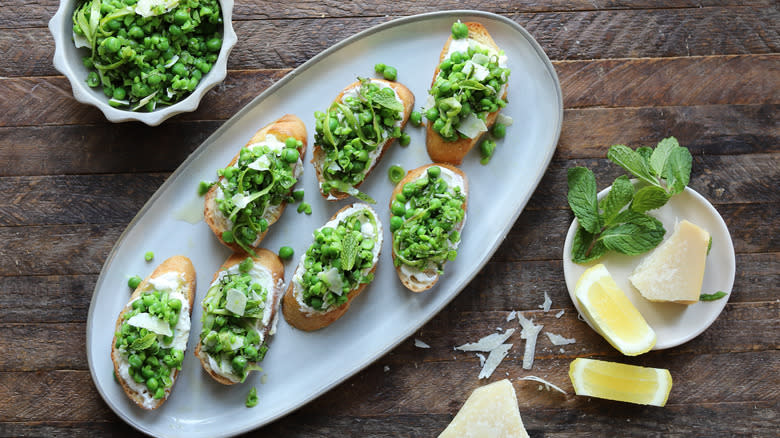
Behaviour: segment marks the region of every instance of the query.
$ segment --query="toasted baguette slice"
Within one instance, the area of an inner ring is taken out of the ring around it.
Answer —
[[[312,331],[320,329],[329,325],[341,317],[348,309],[352,300],[360,294],[369,283],[361,283],[348,292],[346,302],[341,305],[334,305],[324,310],[317,310],[305,304],[302,294],[303,290],[301,283],[302,277],[305,271],[304,263],[306,256],[305,252],[302,256],[283,299],[282,308],[286,321],[291,325],[301,330]],[[332,216],[331,220],[321,227],[334,227],[357,211],[365,209],[374,217],[376,224],[372,231],[372,237],[376,239],[373,250],[373,263],[371,267],[363,270],[361,275],[373,275],[376,269],[382,244],[382,226],[377,214],[372,208],[365,204],[355,203],[344,207]],[[331,267],[323,267],[324,271]]]
[[[391,206],[397,195],[402,192],[403,186],[407,183],[412,182],[426,176],[428,168],[433,166],[437,166],[441,168],[441,176],[438,178],[451,178],[452,182],[447,181],[451,188],[454,182],[458,181],[460,182],[461,190],[465,197],[463,205],[464,212],[466,211],[468,202],[468,180],[464,172],[457,168],[448,164],[436,163],[432,163],[409,171],[403,179],[397,184],[392,193],[389,204]],[[402,263],[396,266],[396,271],[403,285],[410,290],[414,292],[422,292],[431,288],[438,282],[440,275],[436,266],[429,266],[424,270],[408,267]],[[453,230],[460,232],[464,226],[466,217],[465,214],[463,220],[453,226]],[[395,233],[393,233],[393,249],[392,254],[395,265],[400,262],[396,261],[397,256],[395,250]]]
[[[402,118],[400,121],[400,128],[403,130],[408,120],[414,105],[414,96],[410,90],[405,86],[397,82],[393,82],[375,78],[370,80],[383,88],[388,87],[394,89],[404,106]],[[323,175],[323,164],[325,157],[325,151],[321,145],[315,143],[313,150],[313,157],[312,161],[319,184],[321,195],[328,200],[337,200],[347,198],[350,194],[339,191],[333,190],[328,193],[323,192],[321,184],[325,181]],[[369,162],[364,171],[364,175],[368,175],[373,169],[382,157],[385,152],[395,139],[389,137],[384,143],[380,144],[374,152],[373,158],[369,158]],[[361,82],[358,81],[351,84],[339,93],[334,102],[341,102],[347,93],[361,86]],[[355,188],[359,187],[366,179],[356,184]]]
[[[467,154],[480,140],[484,134],[471,139],[463,138],[450,142],[444,140],[438,133],[433,130],[433,122],[427,121],[426,142],[428,154],[432,161],[448,163],[454,165],[460,165],[463,159]],[[483,25],[473,22],[466,22],[469,32],[467,37],[498,52],[499,48]],[[453,39],[451,34],[441,51],[439,62],[433,76],[431,87],[440,73],[439,66],[446,58]],[[486,117],[485,123],[489,131],[495,122],[498,114],[500,110],[489,113]],[[507,92],[505,87],[502,99],[506,100]]]
[[[116,333],[120,331],[123,323],[125,314],[132,309],[132,302],[139,298],[144,292],[154,290],[156,280],[177,278],[180,286],[178,290],[184,297],[177,326],[181,326],[182,331],[186,331],[186,335],[182,334],[185,341],[184,348],[186,348],[186,340],[189,333],[190,321],[196,286],[196,276],[194,268],[190,260],[183,256],[174,256],[164,261],[147,277],[139,285],[132,294],[128,303],[120,313],[115,326],[115,334],[112,341],[111,356],[116,377],[128,397],[141,408],[149,410],[157,409],[166,401],[170,394],[173,385],[165,391],[165,397],[160,399],[154,399],[148,390],[145,384],[137,384],[127,373],[128,355],[116,347],[117,341]],[[169,376],[175,385],[179,370],[174,368]]]
[[[262,346],[266,342],[268,337],[275,334],[278,318],[278,309],[283,292],[284,274],[283,264],[277,255],[267,249],[261,248],[256,251],[256,255],[251,257],[254,263],[253,271],[253,282],[265,282],[264,287],[268,289],[268,293],[266,297],[266,306],[262,318],[254,321],[260,335],[260,341],[256,347]],[[199,337],[197,346],[194,353],[199,359],[204,369],[214,380],[225,385],[232,385],[243,380],[233,373],[226,373],[218,367],[213,367],[210,356],[214,364],[218,364],[203,347],[202,339]],[[242,253],[234,253],[228,258],[214,275],[210,289],[219,283],[221,272],[233,273],[237,272],[238,265],[245,260],[248,256]],[[208,293],[203,302],[203,310],[204,320],[207,313]],[[247,374],[251,373],[253,366],[259,364],[259,362],[249,362]]]
[[[264,141],[268,134],[273,135],[283,143],[290,136],[304,143],[298,149],[300,160],[294,164],[294,171],[303,170],[302,162],[307,146],[307,132],[304,124],[301,119],[294,115],[286,114],[277,120],[265,126],[252,136],[244,147],[248,147],[254,144]],[[205,196],[204,219],[220,242],[238,253],[245,253],[244,249],[235,242],[228,243],[223,240],[222,233],[232,228],[228,218],[224,216],[217,206],[216,201],[219,187],[216,183],[210,189]],[[258,234],[256,239],[250,247],[257,248],[271,227],[283,213],[286,204],[284,200],[277,208],[268,208],[266,217],[268,224],[266,231]],[[239,151],[226,167],[235,165],[238,161],[240,153]],[[218,181],[223,182],[224,177],[220,177]]]

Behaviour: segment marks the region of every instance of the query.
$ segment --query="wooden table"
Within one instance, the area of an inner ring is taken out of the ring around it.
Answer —
[[[7,0],[0,9],[0,283],[0,436],[126,436],[138,434],[107,407],[92,385],[85,354],[86,317],[96,279],[113,244],[142,205],[176,167],[223,122],[294,67],[349,35],[400,16],[443,9],[478,8],[505,15],[528,29],[554,62],[564,95],[565,119],[556,154],[538,189],[501,247],[471,284],[416,335],[433,343],[431,350],[415,348],[410,338],[371,366],[303,408],[255,432],[251,436],[434,436],[446,426],[478,382],[478,359],[454,354],[450,348],[466,339],[476,339],[503,325],[509,310],[524,311],[551,331],[576,337],[577,343],[560,350],[541,337],[532,373],[561,385],[570,395],[539,391],[536,383],[514,380],[523,375],[520,340],[490,381],[510,376],[518,393],[522,417],[532,437],[593,435],[775,436],[780,427],[780,128],[780,11],[775,0],[650,0],[514,2],[452,1],[237,1],[233,18],[239,41],[231,56],[226,83],[208,93],[197,112],[178,116],[153,129],[137,123],[109,124],[98,110],[74,101],[69,84],[52,66],[53,42],[46,26],[58,2]],[[678,347],[627,360],[579,320],[564,285],[561,257],[564,236],[572,215],[566,203],[566,168],[583,164],[597,169],[599,188],[608,185],[620,172],[604,158],[611,144],[650,145],[668,135],[675,135],[694,155],[692,186],[715,205],[730,228],[736,252],[737,274],[733,292],[724,312],[703,335]],[[643,407],[574,396],[566,371],[575,357],[596,357],[668,368],[674,377],[674,387],[666,408]],[[539,311],[545,290],[553,300],[553,313]],[[566,313],[558,320],[552,314],[562,309]]]

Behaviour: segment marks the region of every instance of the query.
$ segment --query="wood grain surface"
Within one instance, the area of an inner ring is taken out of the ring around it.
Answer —
[[[518,340],[490,381],[510,377],[518,394],[522,418],[532,437],[603,436],[777,436],[780,423],[780,6],[772,0],[456,1],[291,1],[237,0],[233,22],[240,41],[231,54],[226,82],[207,93],[198,111],[179,115],[154,128],[136,123],[111,124],[94,108],[74,101],[68,81],[52,67],[53,41],[46,26],[59,2],[8,0],[0,12],[0,224],[0,436],[80,437],[139,436],[107,407],[93,386],[85,351],[87,310],[103,262],[127,224],[179,164],[226,120],[263,91],[316,54],[355,33],[402,16],[448,9],[479,9],[501,14],[525,27],[544,48],[558,73],[564,98],[564,123],[554,158],[533,197],[492,259],[452,303],[413,336],[430,343],[431,349],[416,348],[410,338],[369,367],[299,410],[246,436],[269,437],[432,437],[444,429],[472,390],[486,382],[476,380],[480,367],[476,355],[453,351],[452,347],[513,324],[504,320],[511,310],[522,311],[551,332],[578,339],[576,344],[558,347],[540,336],[533,371],[522,370],[522,343]],[[713,203],[729,226],[736,252],[737,274],[730,301],[713,325],[699,337],[678,347],[633,358],[624,358],[577,317],[563,278],[561,255],[565,234],[573,216],[566,202],[566,169],[582,164],[595,170],[599,187],[607,186],[621,172],[604,158],[610,144],[650,145],[671,134],[694,155],[691,185]],[[575,396],[567,374],[569,362],[580,356],[669,368],[675,383],[666,408],[652,408]],[[569,395],[540,390],[537,383],[517,380],[531,373],[560,385]],[[548,314],[539,309],[546,291],[554,305]]]

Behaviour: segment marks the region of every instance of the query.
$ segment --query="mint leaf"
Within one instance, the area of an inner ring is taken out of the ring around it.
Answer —
[[[671,152],[669,156],[664,169],[663,176],[666,181],[667,187],[671,195],[679,193],[683,191],[689,182],[692,165],[692,157],[687,148],[679,147]]]
[[[647,164],[641,154],[624,145],[612,145],[608,151],[607,158],[611,161],[620,166],[638,178],[652,185],[658,185],[657,180],[651,175]]]
[[[567,170],[568,192],[568,202],[581,227],[593,234],[597,233],[600,229],[600,224],[596,186],[596,181],[593,172],[584,167],[576,167]]]
[[[718,291],[718,292],[711,294],[701,294],[700,297],[700,301],[714,301],[722,298],[726,296],[727,295],[726,293],[722,291]]]
[[[358,250],[360,243],[360,232],[356,231],[346,233],[342,239],[342,244],[341,267],[343,271],[350,271],[354,266],[357,258]]]
[[[629,255],[638,255],[648,251],[656,247],[663,239],[665,232],[662,226],[660,230],[656,228],[650,228],[638,223],[627,222],[605,229],[599,238],[606,248],[612,250]]]
[[[640,154],[644,160],[647,166],[650,167],[650,161],[653,151],[653,149],[647,146],[643,146],[636,149],[636,152]]]
[[[665,205],[669,198],[666,192],[663,188],[655,186],[645,186],[638,190],[634,196],[630,209],[639,213],[655,209]]]
[[[138,338],[130,345],[130,349],[137,351],[141,351],[146,349],[152,346],[152,344],[156,341],[157,335],[151,332],[147,333],[143,338]]]
[[[627,176],[623,175],[616,179],[613,183],[609,193],[604,198],[601,206],[603,210],[603,223],[607,225],[611,224],[614,218],[618,215],[622,208],[629,204],[634,196],[634,187]]]
[[[586,263],[600,258],[606,253],[607,249],[603,243],[594,239],[594,234],[591,234],[581,227],[578,227],[572,242],[572,261],[579,264]]]
[[[669,157],[673,150],[680,147],[675,137],[670,137],[661,140],[653,151],[649,161],[651,169],[656,176],[660,177],[663,175]]]

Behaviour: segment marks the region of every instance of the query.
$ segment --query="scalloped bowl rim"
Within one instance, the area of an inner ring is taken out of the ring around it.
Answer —
[[[75,55],[77,50],[71,39],[72,13],[76,0],[62,0],[54,16],[50,19],[48,27],[55,41],[54,67],[69,80],[73,93],[73,97],[79,102],[97,107],[110,122],[140,121],[150,126],[157,126],[167,119],[175,115],[196,110],[204,94],[224,80],[227,73],[227,60],[230,52],[237,42],[237,37],[232,25],[232,12],[235,0],[219,0],[223,16],[223,43],[217,60],[195,89],[189,96],[173,105],[147,112],[137,112],[118,109],[110,106],[102,91],[88,87],[84,81],[86,69],[82,66],[81,58]]]

